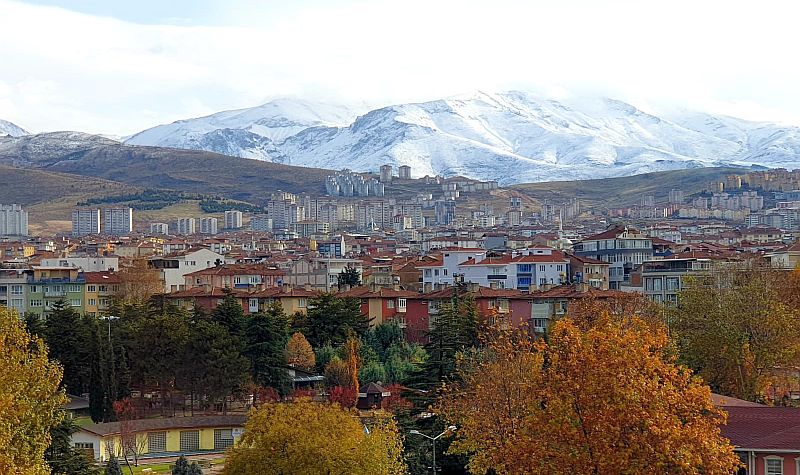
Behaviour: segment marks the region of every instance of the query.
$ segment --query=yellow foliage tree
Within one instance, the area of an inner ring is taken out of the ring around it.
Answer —
[[[306,399],[291,403],[272,403],[266,404],[251,412],[243,435],[238,444],[228,451],[224,473],[228,475],[241,475],[260,474],[264,475],[293,474],[391,475],[407,473],[402,456],[402,441],[394,421],[389,417],[378,420],[371,425],[368,432],[355,414],[347,411],[338,406],[312,402]]]
[[[164,292],[164,284],[157,269],[150,268],[146,258],[137,258],[132,260],[126,265],[121,268],[119,272],[121,283],[119,290],[115,296],[119,301],[130,304],[141,304],[146,302],[154,295],[159,294]]]
[[[315,354],[310,344],[302,333],[296,332],[291,337],[287,343],[286,348],[286,357],[288,365],[302,369],[307,370],[313,369],[316,363]]]
[[[498,331],[485,351],[461,363],[457,371],[461,381],[447,386],[439,404],[439,409],[447,421],[460,427],[449,452],[471,455],[469,468],[472,473],[484,473],[492,468],[499,474],[557,473],[566,474],[731,474],[739,464],[732,447],[720,434],[718,427],[726,415],[712,406],[709,388],[686,368],[673,364],[668,351],[668,338],[664,327],[654,330],[653,324],[633,317],[622,319],[602,314],[587,328],[581,328],[568,317],[554,324],[548,341],[536,340],[523,331]]]
[[[49,360],[44,342],[29,335],[16,314],[0,306],[0,474],[12,474],[40,475],[49,474],[50,470],[44,460],[44,453],[50,443],[50,430],[62,420],[61,407],[66,401],[66,396],[58,390],[62,377],[62,371],[59,365]]]

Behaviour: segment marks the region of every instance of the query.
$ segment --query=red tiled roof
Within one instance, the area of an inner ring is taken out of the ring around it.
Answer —
[[[715,406],[720,407],[766,407],[762,404],[731,397],[720,395],[721,394],[712,393],[711,396],[712,402]]]
[[[800,450],[800,408],[786,407],[744,407],[730,406],[724,408],[728,414],[727,423],[721,427],[721,434],[730,440],[735,446],[746,449],[763,450]]]
[[[227,264],[200,270],[187,274],[187,276],[206,275],[222,275],[226,276],[243,275],[259,275],[263,276],[268,275],[275,275],[280,276],[285,275],[285,271],[267,267],[262,264]]]
[[[617,237],[625,231],[625,227],[621,226],[617,226],[615,227],[600,233],[585,238],[582,240],[613,239]],[[628,232],[633,233],[638,233],[638,230],[632,228],[628,228]]]
[[[583,292],[579,290],[574,286],[568,285],[561,285],[545,291],[539,291],[531,292],[530,295],[535,298],[607,298],[628,297],[632,294],[614,290],[602,290],[591,288]]]
[[[379,288],[372,290],[366,286],[351,288],[350,290],[338,293],[337,295],[341,297],[370,298],[401,298],[414,297],[418,295],[418,292],[403,290],[395,290],[391,288]]]
[[[85,282],[88,284],[113,284],[120,283],[121,279],[118,274],[111,272],[84,272]]]

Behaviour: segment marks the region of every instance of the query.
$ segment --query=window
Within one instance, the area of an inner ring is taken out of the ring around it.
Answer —
[[[107,292],[107,286],[103,285],[99,285],[101,286],[98,286],[98,291],[101,292]]]
[[[389,309],[393,309],[395,307],[395,303],[393,299],[390,299],[386,302],[388,310]]]
[[[299,298],[298,301],[298,307],[301,308],[306,308],[307,306],[307,300],[304,298]]]
[[[81,299],[71,299],[70,302],[70,306],[75,307],[80,307],[82,303]]]
[[[446,276],[448,275],[448,271],[447,269],[443,269],[443,275]]]
[[[23,300],[21,299],[11,299],[10,302],[10,307],[13,308],[19,309],[23,308]]]
[[[7,293],[7,286],[4,285],[0,285],[0,293]]]
[[[764,458],[765,468],[765,475],[784,475],[783,464],[783,458],[776,456],[769,456]]]
[[[82,292],[81,291],[81,289],[79,285],[69,285],[68,291],[74,293]]]
[[[181,431],[179,439],[180,441],[180,452],[191,452],[199,450],[199,430],[192,430],[190,431]]]
[[[541,278],[540,277],[539,282],[540,287],[541,285],[545,285],[547,282],[546,283],[546,278]]]
[[[110,303],[109,299],[105,298],[100,298],[99,301],[99,305],[102,307],[108,307]]]
[[[519,277],[517,280],[517,284],[518,288],[529,288],[531,284],[532,280],[531,277]]]
[[[11,288],[10,294],[13,295],[22,295],[23,293],[23,286],[21,285],[11,285],[10,290]],[[36,290],[32,290],[33,293]]]
[[[398,312],[403,312],[406,310],[407,302],[405,298],[399,298],[397,302]]]
[[[534,318],[532,321],[534,329],[534,331],[541,332],[545,331],[548,325],[548,320],[550,319],[542,318]]]
[[[532,266],[529,264],[521,264],[517,266],[517,272],[520,273],[528,273],[532,272]]]
[[[434,276],[439,276],[439,271],[438,269],[434,269]]]
[[[88,285],[86,289],[88,293],[89,292],[96,292],[97,290],[96,286],[94,285]]]
[[[38,291],[38,290],[37,286],[33,285],[29,288],[30,293],[37,293]],[[13,286],[12,287],[13,289]]]
[[[96,306],[97,304],[97,300],[95,299],[88,299],[88,305],[91,306]]]
[[[31,300],[30,303],[30,307],[42,307],[43,303],[42,300]]]
[[[166,452],[166,432],[152,432],[147,434],[148,446],[148,453],[161,453]]]
[[[544,265],[539,265],[539,270],[540,272],[544,272],[546,270],[546,266]]]
[[[250,298],[248,304],[250,313],[254,313],[258,312],[259,308],[259,302],[257,298]]]
[[[563,272],[564,270],[564,266],[562,265],[557,265],[557,269],[555,269],[559,272]]]
[[[214,449],[219,450],[227,448],[232,446],[234,442],[233,434],[231,429],[214,429]]]

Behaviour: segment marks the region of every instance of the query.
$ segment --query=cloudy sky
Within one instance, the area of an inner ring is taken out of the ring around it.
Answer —
[[[254,106],[278,96],[297,96],[309,99],[372,105],[425,100],[477,90],[527,89],[554,96],[608,95],[656,112],[677,108],[699,109],[754,119],[800,124],[800,63],[796,57],[800,31],[796,26],[800,1],[751,2],[721,1],[486,0],[482,1],[419,0],[392,1],[320,0],[265,1],[249,0],[137,0],[44,0],[27,2],[0,0],[0,116],[32,131],[71,130],[127,135],[157,124],[233,108]]]

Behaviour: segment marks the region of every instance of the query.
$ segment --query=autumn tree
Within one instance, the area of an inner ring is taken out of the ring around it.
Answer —
[[[288,365],[308,371],[313,369],[316,363],[315,354],[307,339],[300,332],[295,332],[286,345],[286,361]]]
[[[331,473],[360,475],[375,474],[390,475],[407,473],[402,458],[401,438],[395,424],[391,418],[379,418],[366,429],[357,416],[336,405],[322,404],[303,399],[293,403],[267,403],[252,412],[246,424],[244,433],[237,444],[229,450],[223,473],[230,475],[306,473],[311,474]]]
[[[161,278],[159,269],[151,268],[146,258],[137,258],[129,261],[119,269],[118,275],[120,279],[119,289],[114,298],[124,304],[145,304],[154,295],[164,293],[164,284]]]
[[[470,454],[469,471],[482,474],[491,469],[499,474],[548,473],[594,474],[615,473],[704,474],[732,474],[739,463],[730,443],[720,435],[719,425],[726,415],[712,405],[709,388],[687,368],[675,364],[668,350],[669,340],[666,330],[634,317],[622,320],[604,314],[597,317],[589,327],[582,328],[568,317],[553,324],[548,341],[536,340],[526,331],[497,331],[485,350],[459,364],[457,371],[459,381],[448,384],[438,407],[446,420],[459,427],[450,452]]]
[[[0,474],[21,473],[35,475],[42,475],[51,473],[43,457],[51,441],[51,430],[62,420],[61,406],[68,400],[59,389],[62,377],[62,371],[59,365],[49,360],[44,341],[29,334],[16,313],[0,306]]]
[[[679,306],[670,312],[670,324],[683,361],[705,379],[715,392],[752,401],[760,400],[768,396],[766,390],[779,368],[797,365],[800,354],[800,309],[792,299],[799,298],[788,290],[794,286],[792,273],[771,269],[754,261],[732,265],[728,268],[720,268],[705,276],[689,280],[679,297]],[[800,285],[795,288],[800,293]]]

